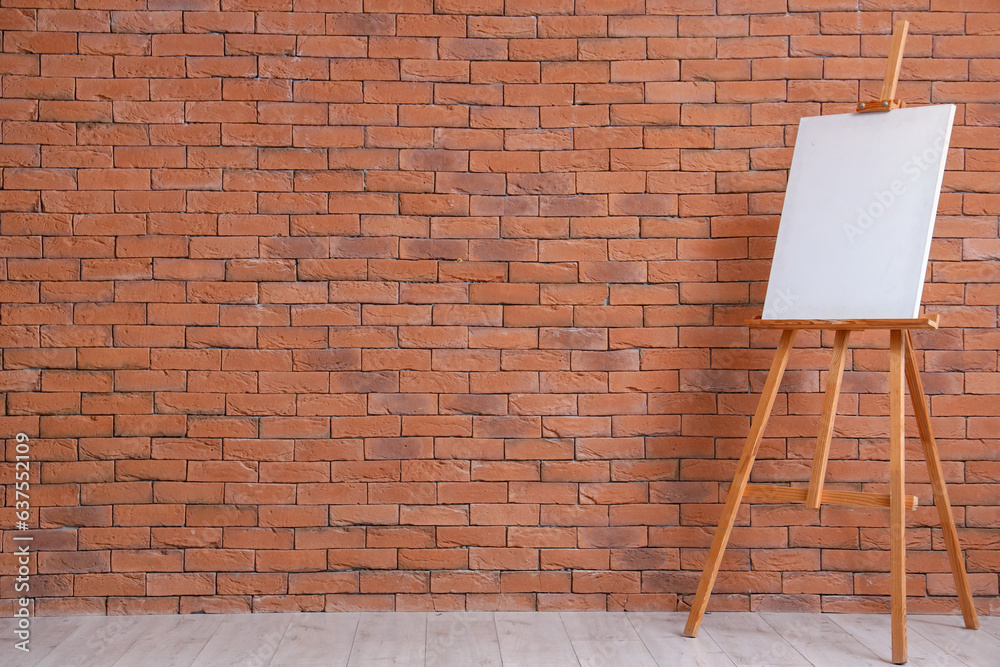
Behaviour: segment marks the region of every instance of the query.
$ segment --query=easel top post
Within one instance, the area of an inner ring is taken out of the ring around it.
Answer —
[[[892,37],[886,70],[879,100],[859,102],[857,110],[861,112],[876,111],[885,111],[906,106],[904,102],[895,98],[901,67],[902,58],[909,26],[909,21],[901,20],[896,22],[893,28]]]
[[[908,20],[900,20],[894,26],[887,67],[882,87],[880,99],[892,99],[896,96],[897,85],[901,70],[901,63],[909,26]]]

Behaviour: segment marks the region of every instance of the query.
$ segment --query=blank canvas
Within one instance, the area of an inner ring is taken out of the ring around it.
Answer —
[[[789,175],[762,319],[884,319],[917,317],[955,110],[955,105],[937,105],[884,112],[856,113],[804,118],[800,123]]]

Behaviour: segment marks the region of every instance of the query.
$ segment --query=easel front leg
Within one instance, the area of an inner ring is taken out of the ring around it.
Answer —
[[[696,637],[700,627],[732,528],[738,511],[765,428],[773,406],[795,337],[796,330],[784,330],[754,416],[749,434],[717,528],[709,554],[689,616],[684,633],[686,637]]]
[[[907,661],[906,609],[905,517],[905,504],[904,475],[905,455],[903,390],[903,332],[899,330],[890,330],[890,376],[889,399],[890,431],[890,535],[892,662],[900,665]]]
[[[938,511],[945,543],[965,624],[968,629],[977,629],[979,625],[971,590],[966,571],[952,511],[939,456],[931,427],[929,411],[917,365],[916,357],[910,334],[908,331],[905,338],[905,365],[906,375],[935,501]]]

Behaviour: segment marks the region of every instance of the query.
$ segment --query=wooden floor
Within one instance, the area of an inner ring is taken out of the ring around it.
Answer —
[[[681,637],[686,613],[471,612],[467,613],[342,613],[96,617],[92,616],[32,618],[31,653],[14,650],[13,620],[0,619],[0,665],[61,667],[226,666],[257,667],[399,665],[436,667],[541,666],[645,667],[739,665],[818,665],[836,667],[888,664],[890,635],[888,615],[732,613],[708,613],[697,640]],[[986,667],[1000,664],[1000,617],[981,617],[981,631],[965,630],[960,616],[909,616],[909,665]]]

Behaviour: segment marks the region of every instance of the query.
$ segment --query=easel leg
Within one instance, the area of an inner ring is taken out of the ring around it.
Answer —
[[[835,416],[840,393],[846,356],[847,345],[849,330],[837,330],[835,338],[820,424],[806,504],[811,509],[819,509],[827,466]]]
[[[796,330],[784,330],[768,375],[734,479],[730,487],[722,514],[688,619],[684,633],[688,638],[697,636],[721,562],[750,474],[763,434],[773,406],[795,337]]]
[[[946,546],[958,596],[966,627],[970,629],[977,629],[979,624],[957,534],[956,528],[939,456],[930,423],[930,416],[917,365],[916,357],[910,334],[907,331],[905,339],[905,370],[922,445],[937,508],[939,513],[944,541]]]
[[[907,662],[906,609],[905,517],[904,474],[905,456],[903,390],[903,346],[901,330],[891,330],[890,335],[890,377],[889,400],[890,428],[890,546],[891,582],[892,663],[901,664]]]

